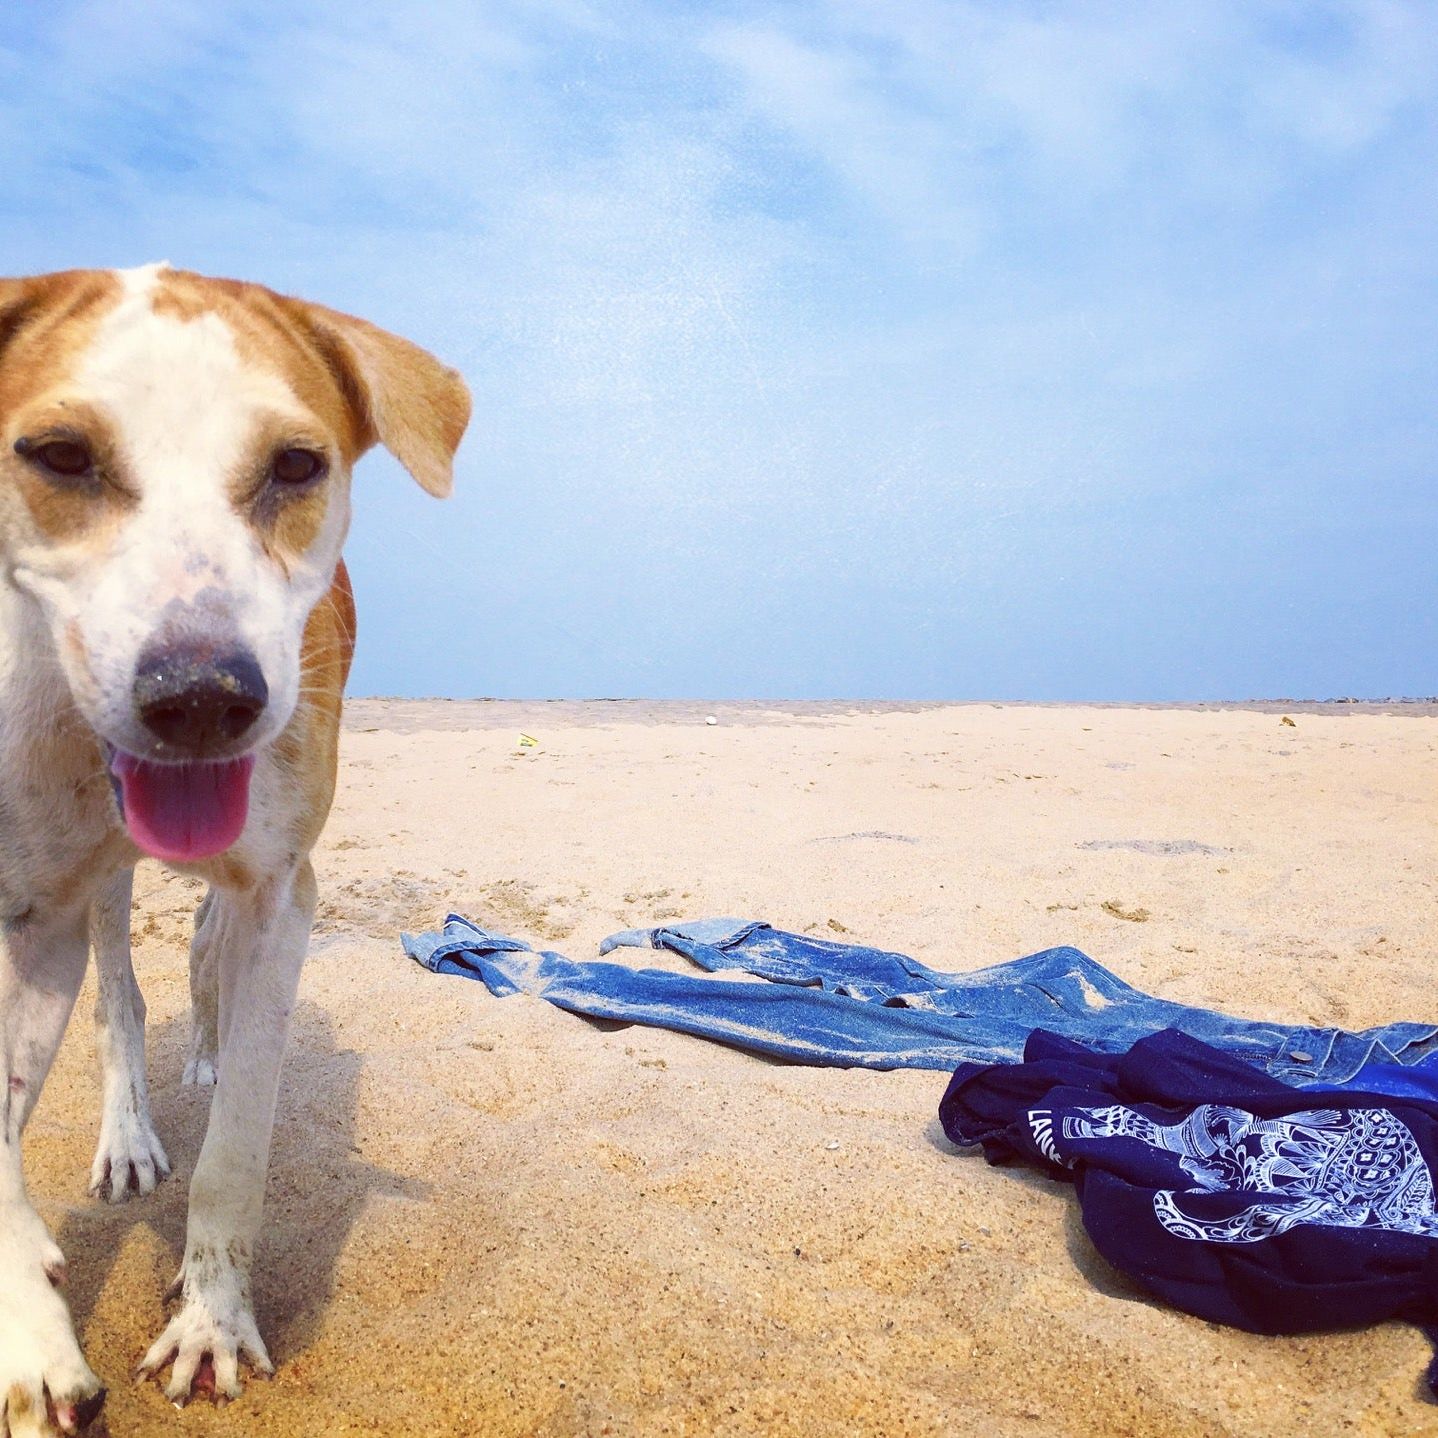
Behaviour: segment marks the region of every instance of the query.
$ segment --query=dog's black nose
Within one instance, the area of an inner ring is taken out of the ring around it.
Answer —
[[[226,750],[250,730],[268,703],[268,687],[256,660],[245,650],[218,654],[212,649],[169,644],[144,654],[138,666],[133,691],[134,710],[145,727],[177,758],[205,758]]]

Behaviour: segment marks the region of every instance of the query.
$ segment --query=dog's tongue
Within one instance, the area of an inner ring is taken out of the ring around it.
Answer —
[[[225,761],[160,764],[117,752],[110,766],[120,786],[122,814],[133,841],[152,857],[173,862],[195,862],[222,852],[238,839],[247,817],[253,755]]]

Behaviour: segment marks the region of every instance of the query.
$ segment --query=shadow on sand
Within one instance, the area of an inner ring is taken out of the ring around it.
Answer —
[[[296,1011],[283,1073],[262,1225],[255,1258],[253,1284],[257,1320],[274,1362],[284,1364],[305,1351],[334,1292],[336,1268],[351,1229],[372,1196],[398,1196],[413,1200],[428,1197],[429,1185],[363,1161],[355,1123],[362,1058],[355,1050],[335,1048],[331,1019],[317,1005],[301,1002]],[[127,1235],[137,1225],[157,1233],[169,1255],[167,1271],[156,1275],[157,1288],[163,1291],[177,1271],[183,1253],[189,1181],[203,1140],[213,1088],[182,1087],[179,1082],[188,1030],[187,1014],[151,1027],[148,1038],[154,1120],[174,1170],[153,1194],[113,1206],[96,1201],[70,1210],[54,1233],[69,1262],[67,1297],[83,1344],[89,1321]]]

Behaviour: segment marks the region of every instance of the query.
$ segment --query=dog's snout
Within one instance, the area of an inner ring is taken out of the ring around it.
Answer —
[[[167,645],[144,654],[137,668],[133,694],[135,711],[143,726],[176,758],[208,758],[228,750],[250,730],[268,704],[268,687],[255,657],[242,649],[218,654],[214,649]]]

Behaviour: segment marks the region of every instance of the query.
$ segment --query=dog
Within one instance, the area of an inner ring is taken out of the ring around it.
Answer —
[[[148,1108],[143,1004],[130,961],[129,930],[132,866],[145,854],[207,881],[191,948],[192,1029],[184,1082],[215,1085],[205,1139],[193,1172],[176,1313],[138,1365],[174,1399],[238,1396],[242,1361],[264,1374],[274,1370],[252,1313],[250,1283],[286,1036],[317,898],[310,856],[333,800],[342,691],[353,651],[356,611],[340,552],[350,518],[350,469],[370,446],[383,443],[429,494],[445,497],[471,405],[463,379],[422,349],[365,321],[252,284],[203,277],[162,264],[124,271],[72,271],[0,282],[0,1066],[0,1435],[75,1432],[98,1415],[106,1392],[82,1355],[63,1296],[64,1258],[26,1196],[20,1143],[95,949],[103,1111],[90,1192],[113,1202],[151,1191],[170,1169]]]

